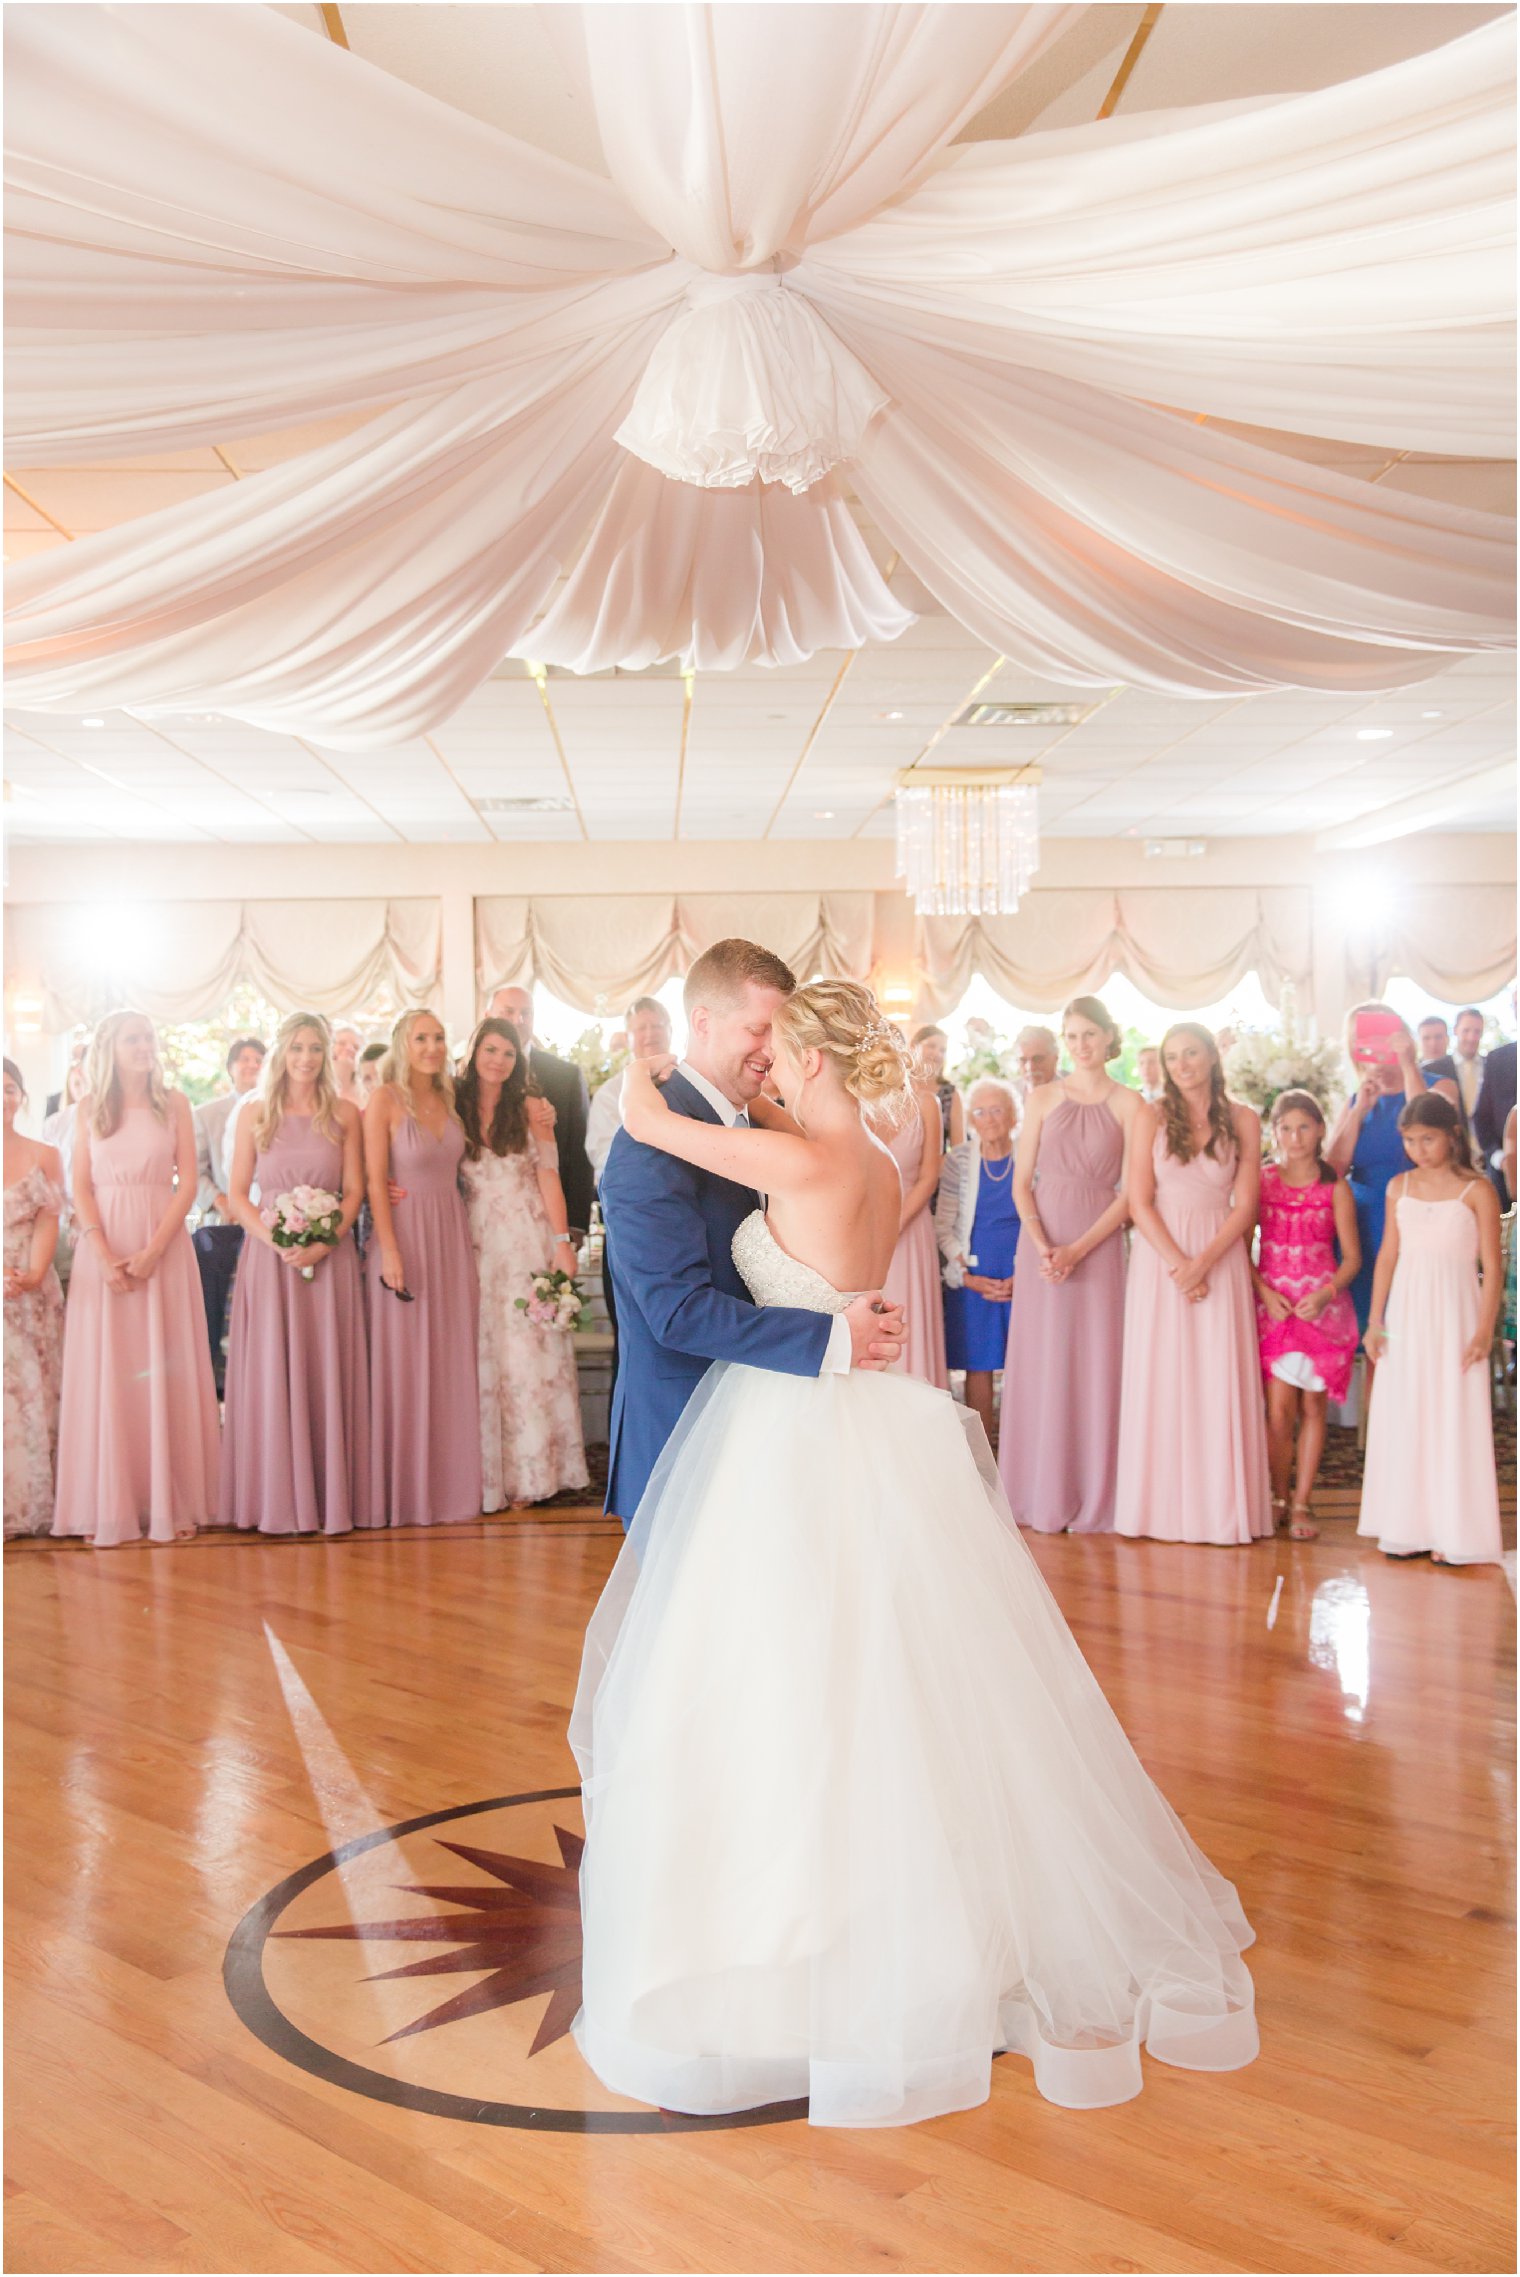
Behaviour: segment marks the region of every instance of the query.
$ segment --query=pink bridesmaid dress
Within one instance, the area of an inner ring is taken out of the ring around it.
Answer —
[[[102,1548],[147,1538],[166,1543],[215,1519],[218,1505],[218,1416],[199,1275],[189,1234],[181,1225],[147,1284],[119,1296],[107,1287],[101,1265],[101,1236],[77,1241],[65,1318],[55,1537],[84,1536]],[[148,1243],[174,1195],[175,1128],[145,1105],[126,1109],[115,1133],[89,1136],[92,1177],[105,1248],[122,1260]]]
[[[948,1375],[944,1333],[941,1261],[934,1230],[932,1199],[900,1233],[882,1291],[888,1301],[903,1306],[908,1330],[903,1355],[895,1371],[948,1391]],[[911,1117],[885,1137],[898,1164],[905,1192],[921,1174],[925,1130],[915,1099]]]
[[[221,1516],[225,1524],[269,1534],[345,1533],[369,1515],[370,1426],[367,1341],[358,1255],[351,1232],[315,1270],[310,1282],[262,1242],[245,1239],[235,1283],[229,1341],[221,1474]],[[343,1153],[340,1141],[316,1131],[311,1116],[285,1113],[270,1147],[257,1155],[254,1176],[265,1206],[301,1184],[342,1195]]]
[[[1027,1235],[1018,1242],[1001,1408],[998,1465],[1016,1522],[1045,1533],[1110,1531],[1113,1527],[1125,1279],[1123,1233],[1117,1230],[1089,1252],[1062,1284],[1050,1283],[1040,1274],[1041,1252]],[[1114,1203],[1123,1167],[1124,1133],[1116,1115],[1102,1102],[1080,1102],[1067,1097],[1054,1106],[1041,1130],[1034,1177],[1039,1219],[1052,1243],[1063,1246],[1082,1236]]]
[[[1122,1535],[1228,1545],[1270,1536],[1273,1531],[1263,1403],[1250,1267],[1244,1240],[1237,1241],[1210,1271],[1208,1296],[1195,1304],[1179,1293],[1157,1249],[1137,1231],[1133,1238],[1126,1301],[1115,1530]],[[1202,1154],[1183,1164],[1166,1151],[1164,1132],[1155,1139],[1156,1207],[1182,1252],[1194,1257],[1214,1239],[1229,1210],[1238,1159]]]
[[[1474,1210],[1462,1195],[1433,1203],[1402,1194],[1395,1203],[1400,1247],[1386,1314],[1388,1345],[1376,1368],[1369,1407],[1365,1469],[1358,1532],[1392,1555],[1434,1552],[1448,1563],[1501,1562],[1502,1553],[1488,1365],[1461,1368],[1461,1355],[1478,1326],[1480,1308],[1478,1223]]]
[[[366,1260],[370,1364],[370,1524],[399,1526],[466,1521],[483,1512],[478,1362],[479,1287],[466,1209],[459,1182],[465,1134],[455,1119],[436,1140],[411,1116],[406,1116],[392,1134],[391,1177],[406,1193],[392,1212],[412,1303],[403,1302],[382,1283],[380,1241],[371,1239]]]

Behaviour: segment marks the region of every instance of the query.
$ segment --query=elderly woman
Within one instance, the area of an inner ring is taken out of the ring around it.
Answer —
[[[1011,1086],[998,1078],[981,1078],[972,1086],[967,1103],[972,1142],[948,1157],[937,1214],[937,1232],[943,1260],[947,1367],[965,1372],[967,1405],[979,1415],[991,1439],[994,1428],[994,1373],[1002,1366],[1007,1344],[1015,1254],[1020,1223],[1013,1195],[1015,1100]]]

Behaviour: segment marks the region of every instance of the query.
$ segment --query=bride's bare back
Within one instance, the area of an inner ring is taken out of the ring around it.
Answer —
[[[900,1230],[902,1183],[896,1159],[862,1121],[856,1130],[803,1139],[817,1157],[809,1183],[770,1195],[767,1218],[774,1237],[787,1254],[816,1271],[836,1289],[848,1293],[879,1289],[887,1274]]]

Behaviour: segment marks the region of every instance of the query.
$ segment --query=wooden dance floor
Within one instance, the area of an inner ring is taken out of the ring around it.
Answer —
[[[1251,1914],[1263,2054],[1246,2072],[1209,2078],[1148,2064],[1145,2094],[1124,2108],[1077,2115],[1041,2103],[1022,2060],[1000,2059],[987,2106],[906,2131],[824,2133],[790,2115],[693,2126],[616,2100],[585,2075],[566,2030],[576,2002],[578,1813],[565,1731],[582,1629],[617,1543],[596,1513],[563,1510],[442,1531],[269,1544],[212,1534],[185,1548],[95,1552],[25,1543],[7,1552],[9,2268],[15,2271],[1484,2271],[1512,2269],[1513,1599],[1503,1572],[1388,1564],[1333,1520],[1319,1544],[1223,1550],[1059,1538],[1036,1545],[1041,1565],[1147,1765]]]

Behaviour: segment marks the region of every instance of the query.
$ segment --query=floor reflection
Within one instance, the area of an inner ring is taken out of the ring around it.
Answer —
[[[1311,1666],[1337,1674],[1340,1683],[1348,1722],[1361,1724],[1369,1696],[1371,1660],[1371,1607],[1367,1589],[1359,1579],[1339,1573],[1326,1578],[1314,1590],[1310,1612],[1308,1655]]]

